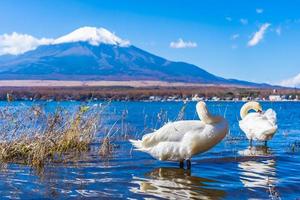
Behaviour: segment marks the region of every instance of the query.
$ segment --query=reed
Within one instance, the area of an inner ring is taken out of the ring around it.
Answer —
[[[64,161],[64,154],[77,153],[88,151],[95,134],[99,129],[102,107],[95,107],[91,108],[87,106],[79,106],[75,112],[71,112],[64,108],[57,107],[54,113],[46,113],[43,106],[35,106],[19,108],[16,109],[12,106],[7,106],[0,109],[0,163],[16,163],[28,165],[38,168],[42,168],[47,162],[56,161]]]
[[[121,127],[122,130],[123,128],[123,114],[121,118],[121,119],[120,119],[116,120],[112,126],[111,126],[109,130],[106,127],[105,133],[106,131],[106,134],[104,138],[102,140],[100,144],[99,153],[99,154],[102,158],[106,159],[110,158],[113,154],[115,147],[115,146],[112,142],[113,136],[120,131],[120,128],[116,126],[118,124],[120,120],[122,121]]]
[[[110,157],[112,155],[113,155],[114,150],[114,146],[112,142],[111,143],[111,139],[110,137],[106,137],[102,140],[99,150],[99,154],[102,158],[106,159]]]
[[[289,145],[289,152],[296,153],[294,152],[299,152],[300,150],[300,141],[298,140],[295,141]]]

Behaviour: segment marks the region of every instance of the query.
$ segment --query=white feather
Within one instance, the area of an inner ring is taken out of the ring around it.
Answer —
[[[201,153],[207,151],[218,143],[224,138],[228,131],[228,124],[224,118],[220,117],[211,117],[206,109],[206,105],[202,102],[197,103],[197,110],[198,114],[202,116],[204,120],[185,120],[172,122],[168,123],[155,132],[144,135],[141,140],[129,140],[138,150],[148,153],[155,158],[161,160],[165,160],[180,161],[190,159],[193,155]]]
[[[254,112],[256,113],[248,113],[243,119],[239,121],[239,125],[241,129],[245,132],[247,138],[252,140],[265,141],[272,139],[273,136],[277,130],[276,117],[276,113],[273,109],[268,109],[266,112],[262,113]]]

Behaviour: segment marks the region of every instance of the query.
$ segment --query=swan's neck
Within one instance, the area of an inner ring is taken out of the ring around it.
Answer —
[[[240,111],[240,115],[242,119],[244,119],[248,113],[249,111],[253,109],[254,110],[253,106],[250,104],[247,104],[243,105],[243,106]]]
[[[219,116],[215,116],[211,115],[206,106],[202,107],[197,107],[197,112],[200,119],[202,121],[206,124],[210,124],[219,122],[221,120]]]

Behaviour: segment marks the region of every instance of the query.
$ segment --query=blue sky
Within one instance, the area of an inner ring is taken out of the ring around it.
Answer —
[[[214,74],[228,78],[235,78],[258,82],[276,83],[294,77],[300,73],[300,1],[262,0],[241,1],[209,0],[205,1],[177,0],[162,1],[154,0],[122,0],[117,1],[111,0],[100,1],[86,0],[79,1],[73,0],[45,0],[41,1],[33,0],[5,0],[0,2],[0,35],[13,32],[24,33],[40,38],[42,37],[53,38],[66,34],[82,26],[88,26],[103,27],[115,33],[120,37],[128,40],[134,45],[158,55],[174,61],[185,61],[199,66]],[[174,48],[182,38],[182,48]],[[170,45],[172,41],[174,45]]]

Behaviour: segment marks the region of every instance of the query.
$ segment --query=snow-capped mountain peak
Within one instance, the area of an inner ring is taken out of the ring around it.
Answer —
[[[0,56],[8,54],[11,55],[17,55],[25,53],[29,51],[33,50],[42,45],[47,45],[67,43],[76,42],[87,42],[91,45],[97,46],[101,44],[117,45],[122,47],[126,47],[130,45],[130,43],[128,40],[124,40],[120,38],[113,33],[104,28],[90,27],[85,27],[79,28],[72,32],[66,35],[56,38],[37,38],[31,35],[14,32],[10,34],[4,34],[0,35]]]
[[[127,46],[130,44],[128,40],[124,40],[120,38],[113,33],[104,28],[88,27],[82,27],[68,34],[58,38],[53,42],[53,44],[57,44],[73,42],[87,42],[91,44],[92,45],[97,46],[102,43],[107,44],[123,46]]]

